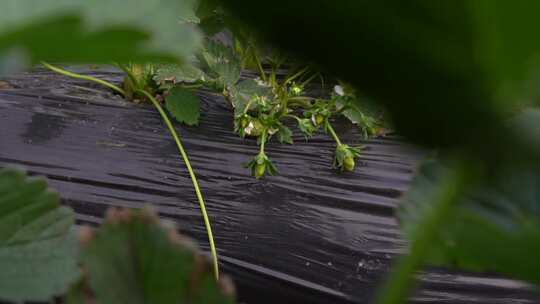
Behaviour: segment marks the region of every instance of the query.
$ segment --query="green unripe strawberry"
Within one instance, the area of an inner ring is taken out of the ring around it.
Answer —
[[[344,158],[343,162],[343,166],[346,171],[354,171],[355,166],[355,162],[354,157],[350,156],[348,156]]]
[[[320,114],[317,114],[316,117],[316,121],[317,125],[321,125],[324,121],[324,116]]]
[[[312,121],[315,126],[319,126],[322,125],[325,119],[326,118],[322,115],[318,113],[312,116]]]
[[[260,179],[260,178],[264,177],[265,172],[266,168],[266,164],[264,163],[260,164],[256,164],[254,170],[254,175],[256,179]]]
[[[273,175],[277,173],[276,169],[269,158],[265,155],[263,151],[262,151],[253,158],[250,162],[245,165],[246,167],[251,169],[252,175],[257,179],[263,178],[266,174]]]
[[[345,144],[340,144],[336,147],[335,158],[334,156],[333,167],[337,168],[343,171],[354,171],[356,163],[356,159],[360,154],[359,148],[351,147]]]

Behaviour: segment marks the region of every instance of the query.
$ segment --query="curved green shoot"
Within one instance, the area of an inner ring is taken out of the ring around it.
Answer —
[[[339,146],[343,144],[341,142],[335,131],[329,122],[327,120],[326,124],[326,128],[336,142],[336,144]]]
[[[42,65],[53,71],[63,75],[78,79],[90,81],[100,84],[109,88],[124,96],[127,95],[125,91],[119,87],[109,82],[93,77],[79,74],[75,73],[59,68],[47,63],[42,61]]]
[[[294,74],[288,77],[284,80],[280,86],[281,87],[279,88],[284,87],[290,82],[304,74],[304,73],[308,71],[309,67],[305,67],[298,71]]]
[[[204,200],[195,174],[191,166],[190,162],[177,133],[175,129],[163,108],[153,96],[144,90],[137,90],[137,92],[145,95],[152,103],[158,111],[169,130],[186,165],[193,184],[203,217],[207,232],[213,261],[214,271],[216,280],[219,280],[219,270],[217,254],[212,231]]]
[[[254,58],[257,65],[257,67],[259,70],[260,76],[263,82],[266,82],[267,80],[266,74],[262,66],[261,60],[260,59],[255,48],[251,47],[251,45],[247,47],[252,51],[253,57]]]
[[[265,128],[262,133],[261,135],[260,146],[260,154],[265,154],[264,149],[265,151],[265,145],[267,138],[268,134],[268,130]]]

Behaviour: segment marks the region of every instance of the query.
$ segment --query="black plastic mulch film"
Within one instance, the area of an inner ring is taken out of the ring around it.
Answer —
[[[345,143],[366,145],[355,173],[340,173],[330,168],[335,145],[327,135],[319,134],[306,143],[301,134],[295,133],[295,145],[267,144],[267,152],[279,169],[279,175],[256,181],[242,165],[258,152],[255,140],[240,138],[232,132],[232,113],[223,99],[210,93],[201,92],[203,112],[200,126],[190,128],[177,125],[205,196],[223,271],[233,276],[241,303],[370,303],[394,257],[406,248],[393,213],[401,193],[406,190],[415,168],[423,153],[394,136],[361,141],[358,133],[346,123],[336,122],[336,128]],[[154,109],[150,106],[128,103],[97,85],[64,77],[41,69],[4,79],[14,88],[0,90],[0,166],[20,166],[32,174],[46,176],[51,186],[60,192],[63,204],[73,207],[79,224],[99,224],[109,206],[139,208],[150,202],[162,217],[175,221],[182,232],[197,239],[204,250],[208,249],[205,230],[191,182],[173,141]],[[498,277],[456,273],[440,269],[428,269],[420,274],[420,287],[411,298],[411,303],[540,303],[540,295],[525,284]],[[111,69],[90,70],[82,68],[85,73],[118,82],[122,75]]]

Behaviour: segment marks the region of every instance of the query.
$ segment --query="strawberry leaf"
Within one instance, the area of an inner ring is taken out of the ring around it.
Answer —
[[[183,123],[190,126],[197,125],[199,121],[200,113],[200,102],[199,98],[190,91],[186,89],[179,87],[174,87],[169,93],[166,98],[166,108],[171,114],[178,122]]]
[[[240,82],[235,86],[231,90],[231,100],[236,114],[243,113],[250,100],[255,97],[270,96],[272,91],[270,87],[265,85],[261,84],[255,80],[251,79],[247,79]],[[257,106],[253,102],[250,108]]]
[[[48,189],[45,180],[37,178],[29,178],[20,171],[4,169],[0,171],[0,300],[5,300],[17,302],[30,301],[36,301],[45,302],[65,292],[71,283],[75,281],[80,275],[76,261],[77,241],[72,229],[74,222],[74,213],[66,207],[60,207],[58,195]]]
[[[280,143],[294,144],[293,143],[292,134],[293,136],[293,134],[291,130],[287,127],[282,124],[280,124],[278,131],[276,135],[277,138]]]
[[[82,260],[87,270],[89,285],[95,296],[95,302],[104,304],[109,303],[188,303],[231,304],[235,302],[231,283],[223,276],[216,283],[211,264],[199,254],[194,242],[179,235],[173,227],[163,225],[155,214],[144,209],[140,211],[118,210],[111,210],[104,224],[96,231],[91,233],[83,247]]]

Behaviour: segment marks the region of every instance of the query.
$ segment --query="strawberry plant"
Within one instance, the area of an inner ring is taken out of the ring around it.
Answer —
[[[242,137],[256,137],[259,145],[259,152],[246,166],[258,180],[267,174],[274,175],[278,172],[270,157],[265,153],[265,145],[274,137],[281,143],[293,144],[291,129],[286,125],[287,121],[294,121],[307,140],[320,127],[336,141],[336,147],[333,167],[345,171],[354,171],[361,147],[351,147],[341,142],[331,124],[331,119],[342,114],[364,128],[366,137],[375,129],[375,123],[365,125],[364,120],[354,120],[353,117],[366,117],[363,113],[352,105],[356,98],[352,90],[345,95],[342,86],[337,86],[329,99],[317,98],[304,95],[305,87],[318,76],[323,77],[311,67],[299,65],[277,51],[264,52],[266,61],[270,66],[269,73],[263,68],[262,51],[250,34],[241,28],[238,35],[234,36],[234,49],[211,39],[207,39],[202,49],[186,63],[180,65],[162,64],[117,63],[118,67],[126,73],[121,87],[96,78],[77,74],[54,66],[46,62],[41,62],[45,67],[67,76],[95,82],[104,85],[129,100],[153,104],[169,130],[188,169],[205,223],[213,259],[215,276],[219,277],[217,252],[203,196],[185,150],[175,129],[162,105],[163,100],[166,109],[178,122],[190,125],[197,125],[200,113],[200,102],[194,90],[204,87],[221,93],[234,109],[234,131]],[[259,78],[241,80],[241,71],[246,68],[255,66],[259,73]],[[292,63],[288,72],[282,79],[278,74],[285,64]]]
[[[189,66],[173,68],[166,66],[157,69],[155,79],[161,87],[189,89],[204,87],[223,95],[234,111],[234,131],[241,137],[255,137],[260,147],[259,152],[246,166],[257,179],[264,177],[266,173],[273,175],[278,171],[265,151],[265,146],[273,137],[280,143],[293,144],[292,131],[289,126],[293,122],[308,140],[318,129],[322,129],[336,141],[336,151],[333,167],[346,171],[354,171],[362,147],[350,147],[341,142],[332,125],[333,119],[342,115],[361,127],[363,133],[366,137],[376,134],[380,122],[373,117],[362,112],[358,107],[356,93],[347,87],[346,93],[343,85],[336,85],[334,91],[330,93],[330,98],[313,97],[306,94],[306,86],[316,78],[323,77],[313,67],[296,63],[278,52],[272,51],[264,53],[258,50],[262,48],[253,45],[253,40],[242,36],[243,40],[233,37],[234,47],[228,47],[222,43],[208,38],[204,47]],[[258,70],[258,77],[251,79],[241,79],[241,71],[251,66]],[[268,70],[263,69],[262,54],[265,54],[263,62],[269,66]],[[288,67],[288,72],[284,75],[279,75],[280,71]]]
[[[234,111],[234,131],[241,137],[255,137],[259,146],[259,152],[246,166],[257,180],[267,174],[273,175],[278,172],[271,159],[265,152],[265,146],[273,137],[280,143],[293,144],[291,124],[296,124],[300,132],[308,139],[319,129],[325,130],[336,141],[336,149],[333,167],[346,171],[354,171],[362,147],[350,147],[342,143],[332,126],[333,119],[342,116],[359,126],[365,138],[374,135],[380,130],[381,122],[380,118],[366,113],[360,108],[357,95],[351,87],[341,84],[335,87],[329,98],[314,97],[306,95],[306,87],[317,78],[323,79],[322,75],[312,66],[295,61],[280,51],[267,46],[260,42],[250,30],[234,21],[227,12],[222,9],[217,1],[202,1],[197,11],[200,20],[199,27],[207,36],[202,49],[185,65],[161,65],[156,68],[154,79],[162,90],[166,91],[172,88],[183,92],[187,96],[189,91],[203,87],[222,94]],[[241,72],[246,69],[257,70],[258,77],[251,79],[241,79]],[[230,46],[213,38],[213,34],[220,33],[229,33]],[[284,75],[280,74],[283,70],[288,70]],[[193,100],[192,93],[188,100]],[[195,101],[190,101],[196,108]]]

